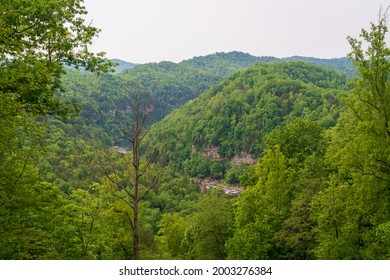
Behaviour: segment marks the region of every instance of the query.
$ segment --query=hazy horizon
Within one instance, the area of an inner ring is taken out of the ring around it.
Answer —
[[[108,58],[117,58],[138,64],[165,61],[179,62],[197,56],[202,56],[219,52],[241,51],[256,56],[271,56],[279,58],[294,56],[303,56],[329,59],[344,57],[351,50],[346,36],[358,37],[362,28],[368,29],[370,22],[378,22],[380,7],[387,7],[390,3],[378,0],[331,0],[324,2],[305,0],[278,0],[274,1],[258,0],[185,0],[167,0],[163,1],[153,0],[111,0],[109,6],[105,0],[86,0],[85,4],[88,11],[87,21],[102,30],[100,37],[94,40],[93,51],[105,51]]]

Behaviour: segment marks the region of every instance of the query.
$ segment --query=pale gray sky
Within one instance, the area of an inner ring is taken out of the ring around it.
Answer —
[[[246,52],[258,56],[267,56],[284,57],[296,55],[329,58],[345,56],[350,50],[346,37],[349,35],[357,38],[362,28],[369,28],[370,22],[377,22],[381,5],[384,9],[390,5],[390,0],[241,0],[84,0],[89,13],[88,20],[93,19],[93,25],[102,29],[100,36],[96,39],[93,47],[94,51],[106,51],[108,58],[117,58],[136,63],[157,62],[165,60],[177,62],[197,56],[236,50]]]

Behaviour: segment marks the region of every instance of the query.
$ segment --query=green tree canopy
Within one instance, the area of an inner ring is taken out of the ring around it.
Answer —
[[[385,39],[388,30],[385,17],[376,24],[372,23],[370,31],[362,30],[361,37],[363,41],[352,38],[348,38],[353,51],[349,55],[357,69],[359,75],[354,82],[354,87],[344,101],[348,107],[341,115],[336,126],[332,131],[330,147],[327,153],[327,160],[333,166],[335,173],[331,178],[331,186],[314,198],[312,218],[318,225],[316,230],[318,245],[314,251],[317,258],[348,259],[378,259],[389,258],[385,248],[389,248],[384,239],[390,218],[390,192],[390,63],[390,49],[386,46]]]
[[[58,1],[54,0],[44,1],[40,0],[22,1],[11,0],[3,2],[0,8],[0,93],[12,95],[16,100],[25,105],[24,109],[38,115],[44,115],[50,113],[64,116],[70,112],[70,106],[54,96],[60,88],[61,78],[64,64],[82,67],[91,71],[107,71],[111,63],[104,59],[104,53],[95,54],[89,51],[92,40],[98,33],[98,29],[85,22],[84,17],[87,13],[82,0],[70,0]]]

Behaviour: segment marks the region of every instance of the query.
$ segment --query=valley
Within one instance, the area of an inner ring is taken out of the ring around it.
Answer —
[[[24,97],[18,101],[10,95],[2,100],[0,128],[3,137],[0,143],[1,167],[0,243],[0,258],[7,259],[373,259],[388,259],[388,216],[389,179],[388,96],[382,96],[382,91],[367,95],[367,100],[361,97],[376,80],[366,81],[355,73],[383,71],[378,69],[365,69],[365,61],[360,61],[357,48],[348,58],[326,59],[295,57],[281,59],[270,57],[257,57],[241,52],[219,53],[194,58],[177,63],[170,62],[135,64],[119,60],[115,73],[95,74],[68,68],[61,78],[61,86],[46,103]],[[5,92],[15,90],[3,82],[1,90]],[[3,71],[16,71],[12,66],[3,66]],[[382,63],[387,67],[388,59],[376,61]]]

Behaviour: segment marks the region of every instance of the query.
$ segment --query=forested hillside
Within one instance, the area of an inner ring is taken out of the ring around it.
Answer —
[[[78,104],[81,111],[79,121],[89,125],[102,128],[107,135],[104,139],[111,138],[111,143],[120,137],[119,126],[121,119],[121,113],[128,111],[136,93],[141,92],[146,95],[149,103],[154,107],[153,116],[154,121],[159,121],[169,113],[218,83],[228,78],[241,69],[247,68],[257,63],[263,63],[269,61],[283,61],[273,58],[265,57],[261,58],[238,52],[220,53],[202,57],[198,57],[178,63],[169,62],[151,63],[140,65],[131,64],[118,60],[112,60],[120,65],[114,69],[123,68],[116,74],[92,75],[72,69],[67,69],[67,75],[64,76],[62,86],[65,90],[63,95],[66,100]],[[332,69],[336,68],[342,71],[352,69],[346,60],[341,59],[342,62],[334,63],[340,60],[318,60],[310,58],[303,59],[319,64],[323,64]],[[295,61],[300,58],[290,58]]]
[[[223,53],[223,52],[205,56],[195,57],[191,59],[182,61],[180,64],[188,65],[196,68],[203,69],[218,75],[227,77],[244,68],[248,68],[256,64],[268,62],[302,61],[321,66],[341,72],[350,76],[354,76],[354,68],[351,61],[346,58],[323,59],[308,57],[292,56],[294,57],[279,58],[267,56],[258,57],[245,53],[234,51],[227,53]]]
[[[238,52],[218,53],[177,63],[166,62],[135,65],[116,60],[121,68],[117,67],[101,53],[93,54],[87,49],[99,31],[79,18],[86,13],[81,1],[29,1],[22,5],[12,1],[1,7],[0,20],[1,43],[0,54],[0,259],[390,259],[390,97],[389,93],[390,73],[389,51],[384,40],[387,30],[385,19],[362,33],[363,43],[348,37],[352,50],[348,58],[326,60],[301,57],[281,59],[254,56]],[[58,44],[52,44],[51,38],[61,38]]]
[[[263,154],[265,136],[279,126],[285,125],[298,118],[306,119],[314,122],[325,129],[334,126],[342,108],[339,102],[341,96],[345,95],[348,86],[346,77],[333,71],[302,62],[289,62],[285,63],[269,63],[261,64],[239,72],[230,78],[207,91],[198,98],[191,101],[172,113],[163,120],[154,126],[150,133],[150,146],[159,147],[162,152],[161,157],[166,158],[174,169],[183,170],[192,176],[204,178],[209,176],[220,179],[226,175],[232,177],[227,182],[237,181],[237,177],[231,173],[241,163],[253,163]]]

